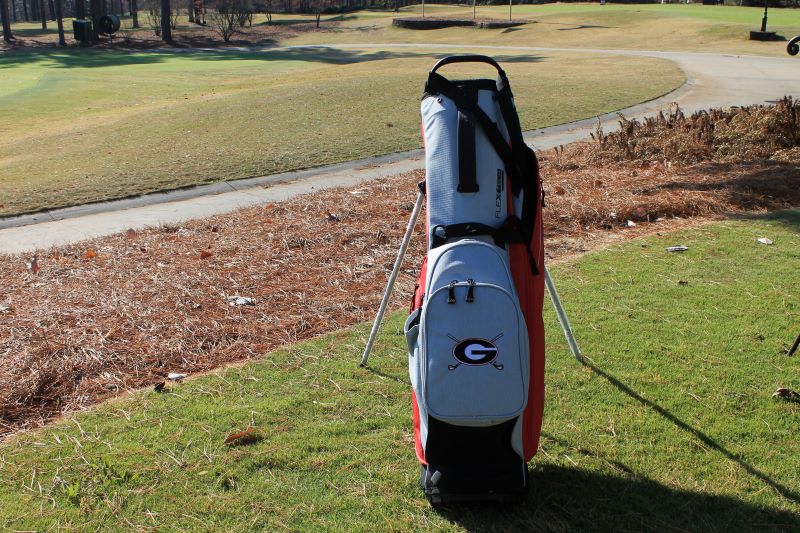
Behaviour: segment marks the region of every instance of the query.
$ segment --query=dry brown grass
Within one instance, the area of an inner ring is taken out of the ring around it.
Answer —
[[[199,373],[227,363],[262,357],[279,346],[370,319],[376,309],[408,218],[421,172],[411,172],[351,190],[331,190],[184,224],[127,233],[40,252],[38,274],[27,271],[23,256],[0,256],[0,435],[44,423],[48,419],[124,391],[161,382],[167,372]],[[689,165],[660,160],[617,161],[597,155],[598,145],[589,143],[548,154],[541,160],[546,193],[545,228],[549,257],[556,258],[582,251],[616,236],[624,237],[686,223],[687,217],[718,216],[728,212],[778,209],[800,205],[800,161],[707,162]],[[424,249],[420,222],[392,301],[395,309],[406,305]],[[230,306],[227,297],[235,295],[255,298],[255,306]],[[637,223],[635,228],[626,228],[627,219]]]

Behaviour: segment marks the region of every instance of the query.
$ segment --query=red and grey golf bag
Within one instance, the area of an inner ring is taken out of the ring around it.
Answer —
[[[542,197],[537,159],[524,142],[507,76],[495,61],[486,56],[453,56],[440,60],[429,73],[421,106],[426,163],[427,229],[428,254],[422,265],[409,316],[404,327],[408,344],[416,454],[422,465],[421,482],[426,495],[434,503],[469,501],[512,501],[520,499],[527,485],[527,463],[537,451],[543,410],[544,336],[542,309],[544,290],[544,261],[541,213]],[[498,69],[497,81],[487,79],[451,81],[436,72],[446,64],[481,61]]]

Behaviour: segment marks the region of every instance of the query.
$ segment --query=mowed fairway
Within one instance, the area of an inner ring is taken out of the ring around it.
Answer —
[[[400,151],[421,146],[418,105],[427,71],[445,51],[402,50],[389,52],[327,49],[278,49],[259,53],[212,51],[196,52],[134,53],[103,51],[32,53],[7,53],[0,56],[0,104],[4,119],[0,125],[0,215],[10,215],[222,180],[250,177]],[[683,73],[670,62],[647,58],[629,58],[571,53],[512,55],[494,53],[510,74],[525,129],[566,122],[618,109],[664,94],[683,83]],[[452,75],[492,76],[490,69],[452,67]]]
[[[623,49],[731,53],[771,56],[786,56],[786,42],[758,42],[749,40],[749,30],[759,30],[764,9],[758,7],[641,4],[554,4],[513,5],[512,18],[530,23],[514,28],[493,30],[464,28],[418,31],[403,29],[391,26],[392,17],[421,16],[421,6],[403,8],[400,13],[364,12],[346,16],[333,32],[309,32],[292,39],[292,43],[369,43],[373,42],[464,43],[491,45],[608,49]],[[800,32],[800,9],[769,9],[768,29],[790,38]],[[472,19],[472,6],[428,5],[425,9],[426,16]],[[508,6],[477,6],[477,18],[508,19]]]

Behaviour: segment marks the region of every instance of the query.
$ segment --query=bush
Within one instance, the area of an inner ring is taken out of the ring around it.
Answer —
[[[229,42],[232,35],[238,31],[248,20],[252,25],[252,7],[249,0],[219,0],[217,4],[216,12],[209,13],[209,18],[212,26],[222,37],[225,42]]]

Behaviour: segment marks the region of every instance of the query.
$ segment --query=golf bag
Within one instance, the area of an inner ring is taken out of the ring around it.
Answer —
[[[537,451],[543,407],[544,337],[542,310],[544,291],[544,262],[541,208],[543,201],[537,159],[524,142],[508,79],[498,64],[487,56],[453,56],[440,60],[429,73],[421,105],[427,179],[422,186],[427,198],[427,255],[423,262],[404,330],[408,344],[416,454],[421,464],[421,485],[432,503],[476,501],[515,501],[522,498],[527,484],[527,463]],[[445,65],[466,62],[488,63],[498,71],[498,79],[451,81],[436,72]]]

